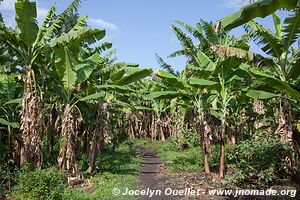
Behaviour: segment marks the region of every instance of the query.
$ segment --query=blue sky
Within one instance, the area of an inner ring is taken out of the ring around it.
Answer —
[[[205,0],[201,1],[197,0],[105,0],[83,0],[80,10],[80,15],[87,15],[89,18],[88,22],[93,28],[107,29],[107,35],[105,40],[113,43],[113,47],[117,49],[117,55],[118,61],[123,61],[131,63],[138,63],[142,67],[150,67],[154,69],[159,68],[155,58],[155,52],[164,58],[166,62],[172,64],[177,71],[184,67],[185,58],[177,58],[167,59],[166,57],[173,51],[180,49],[180,45],[170,27],[175,20],[179,20],[191,25],[195,25],[201,18],[210,21],[214,22],[223,17],[236,11],[242,6],[248,3],[248,0]],[[68,6],[71,0],[37,0],[38,8],[38,20],[40,23],[47,13],[47,10],[55,1],[59,12]],[[6,25],[15,26],[14,17],[14,0],[5,0],[0,7],[0,11],[4,17]],[[234,30],[234,34],[242,32],[240,30]]]

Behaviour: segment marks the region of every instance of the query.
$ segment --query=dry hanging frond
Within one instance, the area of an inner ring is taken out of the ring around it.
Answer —
[[[265,114],[264,105],[263,101],[259,100],[254,100],[252,109],[254,110],[252,111],[260,115],[264,115]]]
[[[24,95],[22,103],[22,109],[20,113],[21,119],[21,126],[23,145],[21,149],[21,153],[20,162],[21,165],[25,165],[31,163],[32,163],[34,168],[40,168],[42,160],[41,155],[41,139],[42,123],[40,113],[40,107],[39,103],[40,101],[37,94],[35,90],[32,90],[32,80],[30,76],[23,76],[24,85],[25,89],[24,91]]]

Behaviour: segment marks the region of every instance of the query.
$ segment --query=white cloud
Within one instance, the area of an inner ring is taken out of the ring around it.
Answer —
[[[14,10],[15,0],[4,0],[0,5],[0,10],[3,11],[12,11]]]
[[[223,1],[222,5],[223,7],[232,8],[239,8],[247,4],[249,4],[249,0],[221,0]]]
[[[105,21],[101,19],[91,18],[90,17],[87,21],[93,25],[98,26],[102,28],[107,29],[116,30],[114,31],[118,30],[118,27],[114,24],[110,22]]]

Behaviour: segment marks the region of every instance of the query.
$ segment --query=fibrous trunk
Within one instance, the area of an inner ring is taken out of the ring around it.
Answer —
[[[221,133],[220,150],[220,154],[219,171],[219,177],[221,180],[224,179],[225,167],[225,135],[226,127],[225,122],[222,122]]]
[[[163,125],[161,120],[159,116],[158,119],[157,123],[159,127],[159,132],[160,132],[159,136],[160,134],[160,139],[161,141],[165,141],[165,136],[163,130]]]
[[[92,139],[89,151],[89,167],[87,171],[90,174],[94,172],[96,160],[98,155],[103,147],[105,142],[105,135],[107,135],[107,130],[105,125],[107,113],[107,104],[100,101],[99,103],[97,115],[94,125],[94,128],[92,134]]]
[[[24,95],[22,103],[21,118],[21,127],[23,144],[21,148],[20,159],[20,164],[21,166],[30,164],[30,167],[39,169],[42,163],[41,148],[41,135],[40,135],[42,127],[42,123],[40,119],[39,98],[31,77],[31,75],[34,76],[33,70],[29,69],[31,70],[27,70],[27,76],[23,76],[24,84]]]
[[[76,161],[76,138],[77,122],[73,112],[72,111],[69,104],[67,104],[64,112],[62,124],[61,136],[60,151],[57,159],[58,163],[58,166],[61,172],[62,171],[67,170],[70,174],[72,176],[76,176],[78,173],[78,169]]]
[[[284,94],[282,94],[280,101],[280,107],[278,115],[278,127],[276,131],[277,134],[280,135],[281,141],[285,144],[290,146],[293,150],[290,154],[286,156],[285,161],[289,168],[288,173],[292,174],[294,180],[299,181],[300,181],[300,171],[299,169],[300,163],[299,159],[300,155],[300,151],[296,141],[295,142],[293,138],[292,121],[292,112],[291,105],[288,99],[288,95]]]
[[[152,120],[151,127],[151,139],[154,140],[156,139],[156,125],[157,127],[156,123],[157,121],[154,113],[152,113],[151,122]]]
[[[200,132],[202,143],[202,149],[204,152],[204,166],[206,175],[210,176],[210,170],[209,163],[208,159],[210,154],[210,140],[209,135],[212,133],[211,128],[209,125],[209,117],[207,114],[206,117],[205,115],[201,121],[200,119]]]
[[[210,141],[209,134],[213,133],[212,132],[207,120],[204,120],[203,125],[204,125],[202,143],[202,148],[204,152],[204,167],[206,175],[210,176],[210,171],[208,159],[209,155],[211,151],[210,146]]]
[[[280,135],[282,142],[289,145],[293,145],[293,141],[292,122],[292,118],[291,107],[290,103],[287,99],[288,96],[283,94],[280,100],[280,107],[278,115],[278,127],[276,132]]]

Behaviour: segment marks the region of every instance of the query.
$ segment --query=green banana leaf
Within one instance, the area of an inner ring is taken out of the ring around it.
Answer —
[[[283,28],[282,32],[286,33],[283,38],[284,42],[284,45],[286,49],[289,49],[292,44],[293,44],[299,39],[300,35],[300,11],[298,10],[284,20],[284,24],[287,25]],[[300,5],[299,6],[300,8]]]
[[[95,87],[98,89],[104,89],[116,91],[123,93],[130,92],[136,92],[130,88],[125,86],[115,85],[96,85]]]
[[[65,70],[63,80],[62,78],[64,88],[69,97],[72,93],[75,87],[76,82],[77,78],[77,75],[75,71],[70,57],[68,48],[65,45],[64,49],[65,57]]]
[[[5,103],[4,105],[14,104],[18,104],[21,105],[23,98],[20,98],[16,99],[10,100],[6,102]]]
[[[178,77],[172,74],[161,70],[157,70],[156,73],[156,75],[169,83],[172,87],[177,88],[184,90],[191,87],[186,83],[186,82],[182,80]]]
[[[59,34],[60,30],[64,23],[66,23],[69,18],[70,15],[71,17],[74,13],[74,11],[78,10],[80,6],[81,2],[81,0],[73,0],[71,4],[60,14],[58,15],[50,26],[46,28],[46,32],[43,35],[43,40],[48,40],[52,38],[54,34]],[[55,8],[53,8],[54,10],[54,17],[55,15]],[[48,14],[47,17],[49,16]],[[50,22],[52,19],[51,17],[51,19]]]
[[[20,32],[19,37],[24,41],[27,46],[31,46],[31,45],[36,39],[39,30],[36,19],[37,15],[36,4],[36,2],[32,2],[20,0],[18,0],[15,4],[16,18],[17,28],[18,28]]]
[[[95,53],[79,64],[74,66],[75,70],[77,74],[77,79],[76,83],[78,84],[83,82],[87,80],[95,69],[96,69],[98,63],[102,60],[98,53]]]
[[[257,69],[250,69],[249,72],[266,86],[270,88],[272,88],[289,95],[290,97],[296,99],[294,100],[300,101],[300,95],[299,91],[295,90],[289,83],[278,79]],[[270,91],[265,91],[268,92]]]
[[[118,70],[114,73],[111,75],[111,80],[114,82],[120,80],[126,73],[127,72],[123,69],[119,69],[121,70]]]
[[[213,62],[207,57],[205,53],[203,53],[200,49],[197,53],[197,57],[198,61],[199,62],[201,67],[206,71],[214,71],[216,67],[214,63],[215,62]]]
[[[144,98],[149,100],[158,99],[172,99],[183,95],[179,92],[175,91],[160,91],[158,92],[153,92],[145,96]]]
[[[255,3],[247,5],[243,7],[238,11],[232,14],[225,17],[219,21],[220,23],[220,27],[218,28],[224,28],[222,29],[229,30],[235,28],[244,24],[258,17],[264,18],[265,17],[275,12],[276,10],[284,8],[287,9],[293,9],[297,8],[298,0],[259,0],[255,2]]]
[[[50,42],[50,46],[53,47],[60,45],[66,45],[75,42],[77,43],[82,41],[84,40],[88,40],[88,43],[91,44],[96,41],[104,38],[106,33],[105,34],[105,30],[94,29],[94,30],[89,27],[81,27],[80,29],[76,30],[72,30],[65,34]]]
[[[276,97],[280,97],[280,95],[264,91],[258,90],[250,90],[245,94],[249,97],[253,99],[268,99]]]
[[[11,99],[13,99],[15,97],[16,87],[16,83],[14,75],[9,75],[0,73],[0,94],[3,94],[6,98]]]
[[[217,82],[208,80],[195,78],[191,78],[190,80],[190,84],[192,85],[199,86],[210,86],[220,84]]]
[[[92,94],[85,97],[79,99],[79,101],[84,101],[97,100],[106,96],[107,93],[102,91],[101,92]]]
[[[10,122],[2,118],[0,118],[0,124],[13,127],[14,128],[19,128],[19,123],[15,122]]]
[[[120,85],[127,85],[134,82],[142,79],[152,74],[152,69],[140,69],[136,68],[136,70],[134,72],[127,75],[127,74],[124,76],[119,80],[115,82],[115,84]]]

